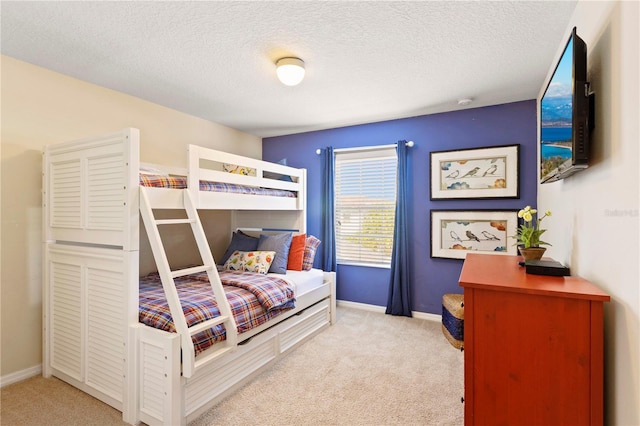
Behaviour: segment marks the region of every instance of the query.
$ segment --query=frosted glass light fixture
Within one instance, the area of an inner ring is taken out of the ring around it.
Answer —
[[[277,71],[277,76],[282,83],[288,86],[294,86],[298,84],[303,80],[305,73],[304,63],[301,59],[293,57],[280,58],[276,63]]]

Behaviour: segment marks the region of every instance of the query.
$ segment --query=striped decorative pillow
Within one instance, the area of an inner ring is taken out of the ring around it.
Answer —
[[[312,235],[306,238],[306,242],[305,246],[302,269],[307,271],[312,269],[314,261],[315,256],[317,249],[321,242],[319,239]]]

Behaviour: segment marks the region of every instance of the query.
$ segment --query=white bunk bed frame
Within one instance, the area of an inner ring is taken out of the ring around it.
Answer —
[[[296,308],[248,332],[236,336],[226,298],[217,297],[229,337],[196,357],[190,335],[198,330],[188,330],[181,308],[171,310],[178,333],[169,333],[138,323],[139,225],[141,214],[149,235],[157,231],[157,225],[177,223],[171,220],[154,220],[153,209],[185,209],[204,264],[199,270],[207,270],[215,295],[224,294],[196,209],[232,210],[232,228],[306,230],[306,171],[191,145],[188,151],[188,190],[139,187],[139,130],[127,129],[118,132],[45,147],[43,163],[43,219],[44,233],[43,254],[43,375],[58,377],[123,412],[123,421],[133,424],[184,424],[198,416],[297,346],[335,321],[335,273],[325,272],[322,286],[296,299]],[[297,191],[297,198],[246,195],[199,191],[199,180],[206,180]],[[176,303],[177,294],[171,295],[172,280],[182,272],[170,271],[159,236],[148,235],[170,305]],[[256,169],[256,177],[226,173],[211,167],[211,162],[222,162]],[[263,172],[293,176],[294,183],[264,178]]]

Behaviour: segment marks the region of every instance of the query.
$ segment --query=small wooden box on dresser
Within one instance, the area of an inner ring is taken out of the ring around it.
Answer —
[[[464,330],[465,425],[603,425],[603,304],[611,298],[591,283],[578,277],[556,277],[526,274],[524,268],[518,265],[519,257],[483,254],[467,254],[459,281],[464,290],[465,323]]]

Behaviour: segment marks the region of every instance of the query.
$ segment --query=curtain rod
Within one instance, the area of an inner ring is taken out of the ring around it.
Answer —
[[[359,151],[379,149],[392,148],[397,146],[397,144],[388,144],[390,145],[370,146],[362,147],[346,148],[342,148],[334,149],[334,153],[343,152],[354,152]],[[414,147],[414,141],[408,141],[404,144],[408,147]],[[319,155],[323,152],[321,148],[316,149],[316,154]]]

